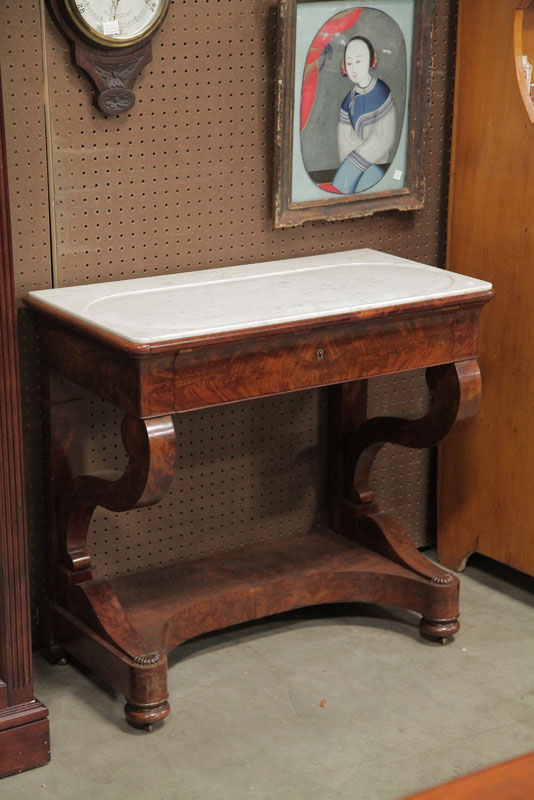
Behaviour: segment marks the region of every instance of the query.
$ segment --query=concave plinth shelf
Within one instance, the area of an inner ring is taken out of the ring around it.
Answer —
[[[201,633],[296,608],[328,603],[364,601],[404,607],[419,612],[424,635],[443,641],[458,631],[458,580],[420,555],[395,517],[381,513],[368,479],[374,458],[385,441],[412,447],[432,447],[477,411],[481,392],[477,360],[479,312],[492,295],[490,284],[370,250],[359,250],[290,260],[88,286],[32,292],[26,300],[37,315],[45,374],[45,407],[49,432],[50,496],[48,595],[44,608],[44,635],[51,658],[70,653],[126,695],[126,718],[135,725],[149,726],[169,714],[166,655],[182,642]],[[330,386],[329,443],[329,524],[325,529],[254,544],[243,549],[113,579],[98,579],[87,548],[87,532],[97,505],[118,512],[159,502],[174,474],[176,440],[173,415],[201,408],[318,386]],[[84,475],[79,469],[77,403],[63,395],[58,375],[94,392],[123,409],[122,437],[129,461],[123,473]],[[430,409],[421,419],[365,418],[366,378],[425,367],[431,396]]]

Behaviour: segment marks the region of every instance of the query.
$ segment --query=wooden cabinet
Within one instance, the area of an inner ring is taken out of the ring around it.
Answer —
[[[33,697],[31,638],[23,494],[22,433],[13,275],[2,107],[2,96],[0,87],[0,555],[0,777],[45,764],[49,759],[49,730],[47,709]]]
[[[496,294],[481,324],[480,362],[484,385],[481,413],[461,439],[442,447],[440,456],[438,556],[443,565],[456,569],[464,567],[468,555],[475,551],[534,575],[534,493],[531,488],[534,465],[534,108],[522,76],[521,62],[523,53],[534,63],[534,4],[527,0],[460,0],[448,241],[448,267],[493,282]]]

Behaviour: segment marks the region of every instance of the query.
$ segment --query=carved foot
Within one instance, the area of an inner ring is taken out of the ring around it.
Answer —
[[[460,624],[457,618],[449,619],[433,619],[426,617],[422,617],[420,624],[420,629],[421,635],[433,640],[437,640],[444,644],[448,638],[457,633],[460,627]]]
[[[45,657],[48,662],[53,665],[65,665],[68,663],[65,651],[61,645],[55,642],[45,643],[42,649]]]
[[[133,727],[145,729],[150,732],[153,728],[154,723],[161,721],[170,714],[170,706],[167,700],[160,703],[143,705],[127,702],[124,709],[126,719]]]

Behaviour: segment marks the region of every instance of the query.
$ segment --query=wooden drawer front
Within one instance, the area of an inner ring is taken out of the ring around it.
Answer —
[[[45,319],[40,320],[40,336],[43,357],[50,369],[101,396],[128,412],[141,417],[150,417],[275,394],[398,372],[477,357],[480,305],[411,314],[410,319],[395,316],[323,327],[307,331],[271,333],[258,337],[182,349],[166,346],[159,352],[127,352],[112,345]]]
[[[439,314],[422,314],[419,319],[409,321],[377,320],[330,327],[293,336],[286,334],[245,342],[184,350],[172,355],[153,357],[145,366],[143,384],[143,416],[183,411],[252,398],[420,368],[476,356],[478,310],[450,310]]]

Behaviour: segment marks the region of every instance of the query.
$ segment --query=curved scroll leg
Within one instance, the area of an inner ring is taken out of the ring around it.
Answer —
[[[90,556],[86,548],[89,525],[96,505],[112,511],[124,511],[154,504],[162,498],[171,483],[175,464],[176,443],[174,424],[170,415],[148,420],[139,419],[130,415],[125,415],[122,425],[122,437],[129,460],[124,473],[113,481],[110,473],[77,476],[73,479],[61,498],[59,526],[67,564],[75,571],[90,567]]]
[[[458,582],[457,578],[426,559],[416,547],[406,533],[400,522],[393,515],[383,514],[376,514],[362,517],[358,520],[357,529],[357,539],[359,543],[386,557],[391,561],[410,568],[415,573],[430,580],[433,585],[451,585]]]
[[[91,580],[82,582],[70,587],[68,594],[68,605],[71,610],[75,610],[77,618],[81,619],[104,640],[108,642],[125,654],[130,657],[133,663],[145,666],[157,664],[162,658],[162,653],[150,647],[131,624],[123,607],[109,583],[104,580]]]
[[[426,611],[420,623],[420,632],[427,637],[445,642],[447,638],[457,633],[460,627],[458,613],[459,582],[457,578],[426,559],[410,540],[399,521],[393,516],[384,513],[360,517],[356,526],[357,532],[356,539],[362,545],[409,569],[415,574],[430,581]]]
[[[83,619],[102,635],[139,663],[136,659],[145,658],[152,664],[159,660],[160,653],[147,651],[147,645],[133,629],[112,590],[107,582],[91,580],[94,574],[90,571],[90,556],[86,548],[88,529],[94,510],[98,505],[113,511],[122,511],[153,504],[160,500],[172,480],[175,462],[175,430],[171,415],[146,421],[126,414],[122,426],[122,437],[129,459],[125,472],[115,480],[106,475],[82,475],[73,479],[61,499],[59,519],[60,536],[63,543],[65,560],[72,571],[68,579],[71,606],[73,592],[85,597]]]
[[[347,492],[359,504],[364,506],[374,501],[374,492],[369,486],[369,477],[373,462],[379,451],[386,442],[413,448],[429,448],[437,445],[477,413],[480,404],[481,380],[478,362],[475,359],[427,368],[426,378],[431,394],[431,407],[421,419],[412,420],[390,417],[377,417],[367,420],[348,437],[346,455],[346,466]]]
[[[98,505],[115,512],[151,505],[159,501],[169,487],[174,472],[176,443],[174,425],[171,415],[145,421],[126,414],[122,424],[122,437],[129,459],[123,474],[105,473],[78,476],[71,479],[59,498],[57,520],[58,540],[64,563],[56,568],[56,597],[60,605],[52,604],[56,627],[67,629],[64,639],[73,654],[89,666],[95,663],[106,663],[108,677],[127,697],[126,717],[135,724],[148,726],[169,714],[166,685],[166,658],[137,632],[108,581],[96,579],[87,548],[88,530],[94,510]],[[72,643],[70,627],[74,626],[83,645]]]
[[[370,486],[369,478],[373,462],[384,443],[389,442],[413,448],[428,448],[436,445],[478,411],[481,385],[480,374],[476,359],[428,368],[426,376],[431,395],[431,404],[427,413],[419,419],[411,420],[390,417],[374,418],[362,422],[351,431],[345,431],[343,456],[344,498],[340,504],[340,510],[331,517],[339,521],[338,531],[369,549],[406,568],[418,579],[423,578],[430,584],[424,591],[425,599],[421,631],[432,638],[444,640],[458,631],[458,579],[427,560],[415,547],[398,521],[390,515],[379,514],[374,491]],[[346,409],[342,409],[341,419],[349,419]]]

